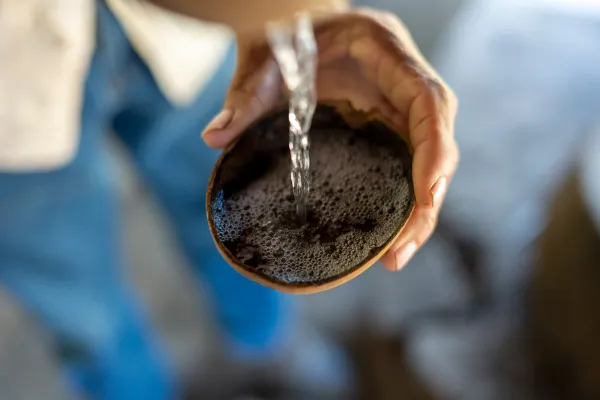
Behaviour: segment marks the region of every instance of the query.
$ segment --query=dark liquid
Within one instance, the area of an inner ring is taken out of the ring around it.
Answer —
[[[229,252],[250,270],[278,283],[304,285],[325,283],[348,273],[357,268],[367,259],[378,253],[391,239],[407,218],[414,195],[411,178],[411,160],[405,143],[394,133],[380,123],[371,123],[359,129],[351,129],[333,109],[323,106],[318,106],[311,131],[311,172],[312,188],[308,201],[306,221],[299,224],[295,210],[294,198],[289,178],[288,122],[286,110],[271,116],[249,129],[223,160],[215,179],[210,208],[219,238]]]

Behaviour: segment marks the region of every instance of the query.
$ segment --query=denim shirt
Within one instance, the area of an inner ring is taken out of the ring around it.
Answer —
[[[16,1],[0,1],[0,171],[17,171],[50,170],[66,164],[74,155],[78,144],[84,84],[95,43],[96,0],[20,0]],[[215,72],[226,53],[233,36],[228,28],[195,20],[168,12],[142,1],[106,0],[107,4],[119,20],[136,50],[145,61],[166,98],[176,105],[185,105],[196,97]]]

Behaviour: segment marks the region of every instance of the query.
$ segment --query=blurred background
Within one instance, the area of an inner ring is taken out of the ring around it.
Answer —
[[[457,93],[461,106],[455,134],[461,149],[461,165],[452,184],[436,234],[402,272],[391,274],[377,267],[338,289],[302,298],[301,323],[330,334],[346,350],[357,373],[357,399],[436,399],[511,400],[540,398],[597,399],[600,361],[593,339],[600,336],[593,305],[600,293],[600,264],[597,252],[595,205],[600,203],[595,184],[597,137],[600,105],[600,3],[593,1],[560,1],[362,0],[360,4],[392,10],[407,24],[421,49]],[[193,386],[209,368],[207,361],[218,335],[204,292],[198,292],[162,213],[116,143],[113,150],[119,161],[128,259],[131,271],[181,374]],[[63,389],[48,336],[7,294],[0,293],[0,400],[75,399]],[[212,399],[207,395],[191,390],[189,398]],[[560,388],[547,388],[560,381]]]

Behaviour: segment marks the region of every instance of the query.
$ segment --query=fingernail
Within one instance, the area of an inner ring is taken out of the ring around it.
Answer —
[[[435,206],[443,197],[445,193],[447,186],[447,181],[446,177],[440,177],[436,182],[431,189],[432,201],[432,206]]]
[[[417,247],[415,242],[408,242],[395,252],[396,265],[396,269],[399,270],[410,260],[416,251]]]
[[[218,130],[223,129],[231,122],[233,115],[233,111],[229,109],[224,109],[217,115],[213,119],[207,126],[202,134],[202,136],[209,132],[213,130]]]

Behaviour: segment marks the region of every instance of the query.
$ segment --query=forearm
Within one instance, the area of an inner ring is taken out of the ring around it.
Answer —
[[[289,18],[298,12],[306,9],[323,8],[341,9],[348,6],[349,0],[148,0],[159,6],[172,11],[202,20],[224,24],[230,26],[239,34],[262,30],[267,21],[280,20]]]

